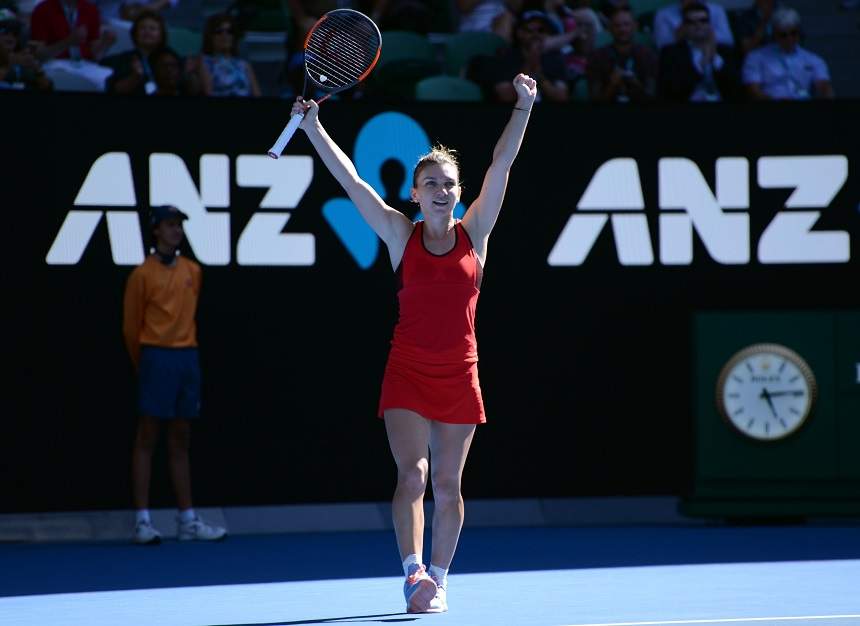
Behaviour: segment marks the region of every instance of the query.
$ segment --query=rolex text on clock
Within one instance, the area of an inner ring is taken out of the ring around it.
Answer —
[[[742,435],[755,440],[769,442],[783,439],[798,431],[809,419],[812,414],[817,395],[817,384],[812,370],[803,358],[795,351],[785,346],[772,343],[758,343],[747,347],[734,354],[725,364],[719,375],[716,388],[716,401],[719,412],[729,425]]]

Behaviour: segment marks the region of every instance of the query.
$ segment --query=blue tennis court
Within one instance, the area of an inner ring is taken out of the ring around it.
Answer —
[[[809,524],[793,526],[612,526],[560,528],[465,528],[451,575],[447,615],[412,615],[404,613],[398,562],[392,534],[386,531],[236,535],[217,545],[165,541],[161,546],[144,548],[116,542],[0,545],[0,623],[21,626],[53,624],[73,625],[256,626],[345,623],[494,624],[565,626],[644,626],[650,624],[794,624],[809,626],[860,624],[860,527],[852,524]]]

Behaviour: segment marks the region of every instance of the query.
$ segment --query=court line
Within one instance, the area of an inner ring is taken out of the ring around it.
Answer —
[[[565,626],[650,626],[673,625],[696,624],[720,624],[750,622],[795,621],[834,619],[847,619],[860,618],[860,614],[844,614],[840,615],[793,616],[760,617],[738,618],[699,619],[687,620],[641,621],[629,622],[598,623],[580,624],[570,624]]]

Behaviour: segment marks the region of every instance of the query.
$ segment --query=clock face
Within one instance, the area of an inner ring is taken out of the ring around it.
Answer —
[[[717,405],[724,419],[740,433],[757,440],[768,441],[782,439],[797,431],[810,416],[817,394],[817,385],[811,369],[800,355],[786,347],[775,344],[756,344],[738,352],[724,366],[717,383]]]

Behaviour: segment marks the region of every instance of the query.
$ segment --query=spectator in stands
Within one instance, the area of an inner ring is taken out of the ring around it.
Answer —
[[[574,14],[577,24],[577,34],[572,43],[573,53],[566,56],[565,60],[568,70],[569,79],[573,80],[586,77],[588,59],[595,50],[597,34],[603,30],[602,24],[596,12],[587,8],[574,9]]]
[[[178,508],[177,523],[179,540],[221,540],[228,534],[224,528],[207,524],[198,517],[192,506],[189,446],[192,421],[200,416],[201,378],[198,350],[196,316],[202,273],[198,263],[179,255],[179,248],[184,238],[183,222],[188,216],[173,206],[152,207],[149,220],[154,245],[149,256],[128,276],[123,301],[123,338],[137,376],[138,390],[138,422],[132,453],[132,496],[136,514],[133,541],[139,544],[158,544],[162,536],[153,526],[149,511],[149,494],[153,453],[162,427],[167,431],[168,462]],[[176,61],[171,70],[175,77],[181,68],[178,57],[171,51],[163,49],[150,55],[157,76],[168,67],[167,59]]]
[[[657,11],[654,18],[653,28],[655,45],[659,49],[684,39],[686,29],[682,16],[683,9],[696,0],[680,0],[675,4],[664,7]],[[725,8],[714,2],[709,1],[704,3],[709,11],[711,24],[718,44],[729,46],[735,46],[734,38]]]
[[[139,13],[133,22],[130,31],[131,39],[134,45],[134,49],[104,58],[102,64],[113,69],[113,74],[106,80],[106,92],[120,94],[145,95],[155,93],[156,87],[153,72],[149,60],[150,56],[154,51],[167,46],[167,28],[164,18],[156,12],[147,10]]]
[[[94,61],[100,59],[117,38],[111,30],[102,31],[101,20],[98,8],[87,0],[45,0],[36,6],[32,14],[30,40],[40,44],[39,53],[41,60],[54,59],[90,60]]]
[[[239,57],[239,49],[240,36],[235,19],[224,13],[211,16],[206,20],[203,35],[203,52],[200,70],[205,94],[213,96],[260,96],[261,92],[253,68],[249,62]]]
[[[185,72],[182,59],[176,52],[169,48],[161,48],[150,53],[149,60],[155,85],[155,89],[152,95],[159,96],[174,96],[183,95],[188,96],[201,95],[200,84],[196,77]]]
[[[658,58],[650,47],[634,42],[637,27],[637,23],[630,9],[626,8],[617,8],[611,15],[609,26],[613,39],[612,43],[595,51],[589,59],[587,72],[590,98],[595,101],[608,102],[647,101],[655,99],[658,70]]]
[[[544,12],[554,24],[555,34],[548,36],[544,43],[545,50],[560,50],[564,54],[572,50],[572,43],[577,33],[577,22],[573,11],[564,0],[526,0],[523,6],[523,10],[536,10]]]
[[[578,21],[575,10],[567,6],[565,0],[526,0],[523,10],[534,10],[541,11],[547,15],[554,25],[554,32],[544,39],[544,51],[552,51],[556,50],[561,53],[567,72],[567,78],[570,89],[579,79],[584,78],[584,67],[587,62],[585,58],[585,50],[589,49],[587,44],[591,35],[591,31],[587,13],[580,11]]]
[[[459,17],[459,32],[486,31],[496,33],[510,43],[514,42],[514,31],[517,12],[522,4],[522,0],[463,0],[455,0]]]
[[[733,46],[718,44],[715,32],[711,24],[708,3],[690,2],[683,8],[682,40],[666,46],[660,51],[658,93],[665,99],[678,102],[708,102],[738,99],[740,90],[739,69]]]
[[[775,11],[772,18],[774,43],[751,51],[743,64],[743,82],[751,98],[755,100],[775,99],[780,100],[801,100],[814,98],[834,98],[834,93],[827,64],[821,57],[799,46],[801,21],[796,9],[780,8]]]
[[[775,0],[755,0],[753,6],[736,14],[733,19],[734,25],[733,30],[737,40],[740,53],[744,57],[753,49],[772,42],[772,24],[771,19],[777,4]]]
[[[573,15],[578,22],[589,20],[594,24],[595,34],[602,32],[608,24],[608,19],[603,19],[600,12],[593,8],[591,0],[567,0],[573,11]],[[614,0],[621,6],[629,7],[628,0]]]
[[[0,83],[5,83],[6,88],[11,88],[44,91],[49,91],[53,89],[53,83],[45,74],[40,62],[34,53],[35,48],[23,45],[21,34],[23,26],[13,11],[3,7],[0,11],[0,51],[3,55],[3,60],[0,64]]]
[[[482,86],[486,100],[507,103],[516,102],[517,95],[509,76],[523,73],[535,79],[538,86],[538,99],[555,102],[566,102],[569,98],[569,89],[566,79],[566,72],[563,59],[559,51],[544,51],[544,40],[555,32],[554,24],[546,14],[541,11],[530,10],[522,13],[519,18],[515,32],[515,45],[502,53],[499,57],[480,56],[473,59],[467,71],[467,77]]]

